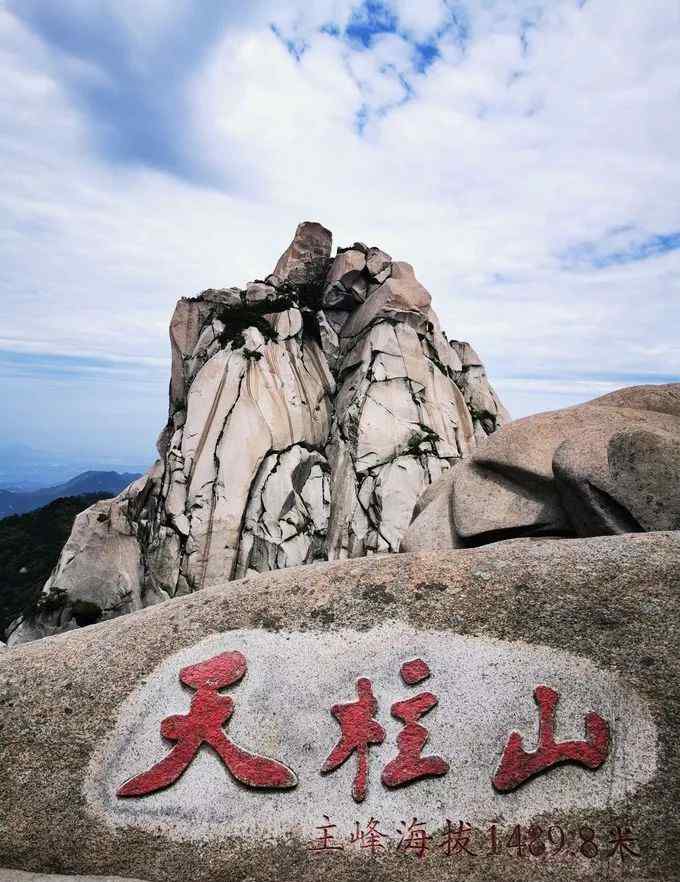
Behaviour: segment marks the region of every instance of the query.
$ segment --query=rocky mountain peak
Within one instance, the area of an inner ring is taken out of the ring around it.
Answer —
[[[75,626],[71,608],[78,600],[96,606],[106,618],[231,579],[316,561],[397,552],[419,495],[509,418],[487,380],[482,362],[468,343],[448,340],[411,265],[359,241],[331,256],[332,233],[317,222],[304,222],[269,276],[241,287],[210,289],[178,302],[170,324],[172,364],[168,421],[158,440],[159,458],[152,470],[113,500],[99,503],[80,515],[44,595],[54,598],[13,633],[14,643]]]
[[[279,259],[273,272],[269,279],[275,283],[276,281],[297,283],[315,281],[326,269],[331,257],[332,241],[332,233],[318,222],[303,222],[298,225],[292,242]]]

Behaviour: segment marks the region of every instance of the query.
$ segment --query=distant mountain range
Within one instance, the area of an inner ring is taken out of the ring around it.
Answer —
[[[0,519],[14,515],[26,513],[42,507],[60,497],[82,496],[88,494],[102,494],[114,497],[129,484],[140,476],[138,473],[121,473],[114,471],[86,471],[65,482],[36,490],[19,492],[0,489]]]
[[[0,489],[16,492],[38,491],[66,482],[74,476],[88,471],[144,472],[151,463],[152,457],[147,461],[147,456],[137,457],[115,456],[93,452],[73,453],[65,452],[58,449],[40,449],[26,444],[0,439]]]

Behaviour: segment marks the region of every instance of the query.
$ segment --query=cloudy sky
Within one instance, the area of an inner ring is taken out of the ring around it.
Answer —
[[[89,456],[104,453],[146,465],[165,415],[169,359],[167,326],[176,299],[210,287],[241,285],[270,271],[301,219],[319,220],[334,231],[336,245],[364,240],[414,264],[450,336],[471,341],[483,357],[492,381],[515,416],[571,404],[626,384],[680,380],[680,2],[667,0],[161,0],[0,0],[0,286],[3,305],[0,341],[4,420],[0,439]]]

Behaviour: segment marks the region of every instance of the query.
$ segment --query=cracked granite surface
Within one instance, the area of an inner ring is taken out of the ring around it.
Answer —
[[[79,516],[32,619],[14,625],[10,645],[77,627],[72,604],[88,603],[104,620],[227,580],[302,564],[398,551],[419,495],[509,418],[488,381],[481,361],[470,344],[447,339],[432,308],[430,295],[416,278],[412,267],[360,242],[331,255],[331,233],[319,224],[303,223],[271,275],[241,288],[212,289],[179,301],[169,327],[172,351],[169,416],[158,442],[159,458],[152,469],[113,500],[102,500]]]

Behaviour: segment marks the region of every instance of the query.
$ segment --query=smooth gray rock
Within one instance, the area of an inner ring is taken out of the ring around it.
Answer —
[[[483,543],[518,535],[586,536],[658,530],[680,530],[680,383],[660,386],[642,386],[618,391],[579,406],[530,417],[512,423],[490,437],[456,468],[450,481],[432,488],[402,542],[402,549],[413,551]]]

